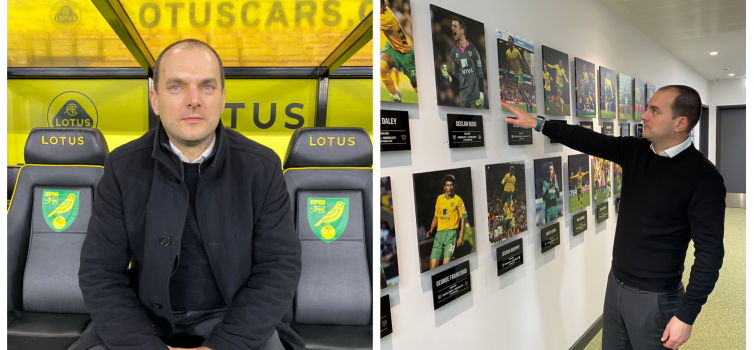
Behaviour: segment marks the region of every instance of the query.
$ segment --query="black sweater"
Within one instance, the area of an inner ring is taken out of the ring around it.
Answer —
[[[613,251],[612,269],[615,277],[630,286],[652,292],[675,291],[681,280],[688,243],[693,239],[695,250],[695,258],[685,296],[675,316],[685,323],[692,325],[712,290],[718,278],[724,255],[723,239],[726,189],[722,177],[717,168],[692,146],[672,158],[661,157],[650,150],[650,141],[643,138],[606,136],[574,125],[546,122],[542,130],[543,134],[573,149],[618,163],[623,167],[623,177],[620,215],[617,222]]]

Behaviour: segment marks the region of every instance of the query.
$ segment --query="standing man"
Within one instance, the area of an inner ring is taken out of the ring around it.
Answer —
[[[545,205],[545,212],[546,214],[545,223],[558,219],[557,200],[559,198],[560,192],[553,162],[549,162],[549,175],[548,179],[543,181],[543,197]]]
[[[508,48],[506,52],[506,56],[508,65],[509,66],[507,71],[513,71],[514,78],[517,83],[517,89],[521,97],[522,101],[526,106],[527,112],[531,112],[531,101],[523,85],[523,71],[522,66],[526,67],[528,68],[524,59],[520,52],[515,46],[513,37],[509,35],[508,42]]]
[[[466,38],[466,26],[462,19],[453,15],[451,22],[451,28],[456,44],[452,49],[450,53],[452,62],[452,72],[449,73],[445,64],[440,70],[444,78],[459,88],[461,103],[461,107],[468,108],[484,108],[484,79],[481,58],[477,50]]]
[[[513,201],[513,194],[515,190],[516,179],[514,175],[515,169],[512,165],[508,174],[507,173],[501,183],[504,187],[504,192],[502,198],[502,203],[509,203]]]
[[[451,260],[454,250],[463,243],[463,230],[465,226],[465,221],[467,217],[465,206],[461,198],[454,193],[455,177],[447,173],[443,179],[444,189],[445,193],[439,196],[436,201],[434,217],[429,230],[426,234],[426,238],[429,238],[431,232],[437,227],[437,232],[435,236],[430,258],[430,270],[439,266],[439,259],[443,258],[443,264],[447,264]]]
[[[103,176],[95,193],[93,209],[80,260],[79,284],[93,324],[82,336],[78,350],[107,349],[161,350],[187,348],[204,350],[241,349],[281,350],[285,348],[303,349],[302,340],[281,319],[291,305],[301,272],[301,247],[294,226],[290,200],[282,175],[280,159],[273,151],[223,126],[219,121],[225,102],[224,72],[221,60],[215,51],[203,42],[187,39],[168,46],[156,60],[150,97],[152,108],[160,118],[156,127],[141,137],[112,151],[106,159]]]
[[[575,186],[577,190],[578,199],[580,204],[580,207],[583,207],[582,190],[583,192],[583,177],[589,173],[584,173],[581,166],[579,166],[579,170],[578,173],[570,177],[570,179],[574,179],[575,181]]]
[[[404,73],[409,79],[415,91],[417,91],[416,70],[414,52],[411,43],[409,43],[404,30],[395,15],[386,4],[387,0],[380,0],[380,14],[381,31],[387,38],[385,46],[380,55],[380,70],[381,80],[388,90],[394,102],[401,102],[401,96],[391,76],[389,71],[394,68]]]
[[[644,138],[606,136],[579,127],[541,121],[520,110],[511,109],[519,119],[507,118],[506,122],[527,128],[533,128],[568,147],[620,164],[623,168],[621,211],[616,227],[612,266],[608,279],[604,310],[603,349],[676,349],[689,339],[694,322],[715,286],[724,257],[723,239],[726,191],[721,174],[711,162],[691,144],[690,132],[701,117],[702,106],[699,94],[692,88],[680,84],[662,87],[654,94],[641,118],[644,122]],[[685,256],[690,239],[694,241],[695,258],[686,292],[681,281]]]

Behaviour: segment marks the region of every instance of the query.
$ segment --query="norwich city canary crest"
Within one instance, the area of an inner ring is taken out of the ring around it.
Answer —
[[[78,215],[80,195],[78,191],[51,190],[43,189],[42,210],[44,218],[49,227],[57,232],[61,232],[70,227]]]
[[[308,221],[312,230],[317,237],[326,242],[331,242],[339,238],[343,233],[347,225],[349,214],[349,198],[316,198],[310,197],[307,199],[308,209]]]

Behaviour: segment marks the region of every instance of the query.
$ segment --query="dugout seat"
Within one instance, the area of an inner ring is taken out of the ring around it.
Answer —
[[[13,192],[15,188],[16,181],[21,167],[20,165],[16,166],[8,166],[7,169],[7,204],[9,208],[11,197],[12,199]]]
[[[102,133],[95,129],[77,129],[35,128],[30,133],[25,146],[24,155],[26,164],[20,169],[14,193],[7,213],[8,227],[7,237],[8,251],[7,281],[8,337],[7,348],[11,350],[65,350],[75,342],[90,323],[91,319],[84,305],[83,297],[78,285],[79,255],[88,225],[97,184],[102,176],[104,160],[109,151]]]
[[[372,349],[372,255],[372,141],[362,128],[302,128],[295,131],[290,141],[283,166],[285,179],[291,200],[296,228],[302,247],[302,273],[292,308],[284,319],[303,339],[308,349]]]

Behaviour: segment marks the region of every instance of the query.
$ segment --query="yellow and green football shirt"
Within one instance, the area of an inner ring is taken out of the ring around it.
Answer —
[[[611,96],[612,95],[613,95],[612,83],[610,79],[606,78],[605,81],[604,87],[604,91],[607,91],[608,89],[609,88]]]
[[[437,198],[435,209],[435,216],[438,220],[438,226],[437,231],[452,230],[457,230],[461,219],[465,219],[467,216],[465,206],[461,198],[457,195],[455,195],[451,198],[447,198],[444,193]]]
[[[504,206],[505,218],[507,220],[511,220],[514,218],[512,209],[512,205],[508,205],[508,203],[507,202]]]
[[[546,91],[551,91],[551,87],[550,83],[551,79],[548,71],[544,69],[543,74],[544,86]]]
[[[386,7],[386,11],[380,17],[381,30],[385,35],[391,47],[401,53],[406,53],[412,49],[411,45],[408,40],[403,29],[400,25],[397,19],[391,10]]]
[[[509,173],[507,174],[506,174],[501,184],[505,184],[504,189],[504,191],[509,192],[514,192],[515,188],[516,180],[515,176],[514,176]]]
[[[556,78],[556,82],[559,87],[563,87],[564,83],[564,82],[568,82],[568,80],[565,74],[565,69],[560,67],[559,65],[553,65],[547,64],[548,67],[556,70],[557,74]]]
[[[571,176],[571,178],[576,180],[576,187],[580,189],[582,186],[583,182],[583,177],[588,174],[581,172],[579,172],[579,173],[573,176]]]
[[[520,63],[521,55],[519,51],[519,50],[514,47],[513,49],[508,49],[506,53],[507,58],[510,63],[513,70],[515,76],[521,75],[522,71]]]

